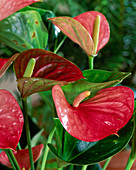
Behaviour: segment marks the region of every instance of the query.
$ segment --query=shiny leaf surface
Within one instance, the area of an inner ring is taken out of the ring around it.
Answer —
[[[9,148],[15,150],[20,139],[23,127],[24,120],[23,119],[23,115],[21,110],[16,100],[12,95],[11,93],[5,90],[0,90],[0,148],[4,149],[8,149]]]
[[[127,73],[123,72],[116,72],[103,70],[99,70],[95,69],[93,70],[87,69],[89,70],[84,70],[83,73],[83,75],[89,82],[96,83],[106,82],[115,80],[119,80],[120,82],[131,74],[132,73],[125,72]]]
[[[72,104],[75,98],[81,93],[85,91],[91,91],[91,94],[89,98],[95,95],[95,93],[104,88],[112,87],[113,86],[119,84],[120,81],[119,80],[115,80],[106,82],[98,83],[92,83],[86,80],[81,80],[83,79],[79,80],[73,83],[63,86],[62,88],[66,97],[68,102],[71,104]]]
[[[46,47],[48,38],[48,32],[42,21],[41,17],[39,13],[35,11],[27,11],[23,12],[18,12],[1,21],[0,24],[0,41],[20,52],[22,52],[28,49],[35,48],[39,48],[43,49]]]
[[[117,87],[113,87],[105,89],[103,89],[96,93],[94,97],[87,100],[79,104],[79,106],[72,106],[68,103],[60,86],[59,85],[55,85],[52,90],[53,99],[55,104],[57,113],[60,120],[64,128],[74,137],[80,140],[82,140],[88,142],[92,142],[100,140],[112,134],[117,134],[118,131],[124,126],[125,126],[132,116],[134,108],[134,94],[133,92],[130,88],[121,86]]]
[[[30,166],[29,151],[28,149],[21,149],[23,150],[14,151],[13,153],[21,169],[29,170],[31,166]],[[35,163],[36,162],[40,156],[44,145],[43,144],[39,144],[41,145],[38,145],[32,148],[33,155],[33,159]],[[3,163],[1,164],[8,166],[6,167],[12,168],[12,167],[7,156],[5,152],[3,151],[4,152],[0,153],[0,163]]]
[[[79,45],[87,54],[89,56],[91,56],[93,54],[94,48],[93,41],[90,35],[86,29],[79,23],[81,22],[79,22],[73,18],[67,17],[54,17],[56,18],[52,18],[48,19],[53,22],[52,23],[56,25],[61,31],[73,41]]]
[[[86,30],[87,30],[91,37],[92,37],[93,33],[93,28],[96,16],[99,15],[100,17],[100,25],[99,36],[98,45],[96,53],[102,48],[106,45],[109,40],[110,34],[110,30],[109,25],[104,15],[99,12],[95,11],[88,11],[90,12],[86,12],[79,15],[73,18],[75,19],[83,25]]]
[[[40,1],[42,0],[18,0],[20,1],[16,0],[3,0],[1,1],[0,10],[0,21],[12,14],[22,8],[24,8],[24,7],[36,2]]]
[[[134,127],[134,122],[133,117],[128,123],[128,124],[118,131],[118,135],[120,136],[112,135],[106,138],[96,142],[85,142],[77,139],[73,137],[68,133],[64,130],[64,133],[63,131],[63,127],[58,119],[55,120],[57,126],[58,134],[60,131],[60,139],[63,144],[64,142],[64,145],[62,149],[61,147],[62,154],[61,154],[55,149],[53,145],[49,144],[48,143],[49,147],[55,156],[56,156],[59,167],[61,167],[65,166],[69,164],[83,165],[84,164],[93,164],[104,160],[112,156],[117,153],[125,147],[129,141],[132,136]],[[61,136],[63,136],[62,133],[64,134],[64,138]]]
[[[51,52],[45,50],[39,49],[31,49],[21,53],[17,58],[14,63],[15,72],[18,79],[18,87],[21,93],[22,93],[22,97],[27,96],[33,93],[51,89],[53,85],[58,84],[62,85],[67,84],[71,82],[73,82],[82,78],[84,78],[79,68],[69,61]],[[34,58],[36,61],[32,76],[31,78],[22,78],[26,69],[28,63],[31,58]]]

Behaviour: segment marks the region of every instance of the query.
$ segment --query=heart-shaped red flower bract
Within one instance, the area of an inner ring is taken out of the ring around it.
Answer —
[[[110,135],[115,134],[123,127],[125,126],[132,116],[134,107],[134,94],[132,90],[130,88],[121,86],[116,87],[112,87],[105,89],[103,89],[98,92],[97,92],[95,96],[83,102],[76,106],[77,105],[72,106],[68,103],[60,86],[59,85],[55,85],[52,90],[53,99],[55,104],[57,113],[60,120],[63,126],[69,134],[78,139],[83,141],[92,142],[100,140]],[[78,97],[76,98],[76,102],[77,104]],[[79,101],[81,96],[82,95],[79,95]]]
[[[24,170],[29,170],[31,166],[30,167],[29,151],[28,149],[20,149],[22,150],[14,151],[13,153],[19,165],[21,170],[24,168],[26,169]],[[41,145],[38,145],[32,148],[33,158],[34,162],[36,162],[40,156],[44,145],[43,144],[39,144]],[[0,153],[0,163],[1,163],[6,166],[10,168],[12,168],[12,165],[11,165],[9,160],[5,152],[4,151]]]
[[[15,150],[19,141],[22,132],[23,126],[24,121],[22,112],[16,100],[11,93],[6,90],[0,90],[0,148],[3,149],[10,149]]]
[[[22,8],[24,8],[24,7],[36,2],[41,1],[42,0],[3,0],[1,1],[0,10],[0,21],[12,14]]]
[[[93,29],[96,16],[99,15],[100,17],[100,24],[99,37],[97,49],[96,54],[97,54],[99,50],[103,48],[107,43],[109,40],[110,34],[110,30],[109,25],[105,17],[102,13],[95,11],[88,11],[90,12],[86,12],[75,17],[73,18],[75,19],[83,25],[86,30],[87,30],[91,37],[92,37],[93,33]]]
[[[67,17],[59,17],[49,18],[50,21],[52,21],[52,23],[59,27],[60,30],[73,41],[81,46],[88,56],[95,55],[97,54],[99,50],[105,46],[109,40],[110,34],[110,30],[109,25],[104,15],[99,12],[95,11],[90,11],[79,15],[73,18]],[[96,54],[92,54],[94,53],[94,46],[92,38],[93,36],[94,23],[95,23],[96,16],[100,16],[100,24],[99,33],[98,44],[96,52]]]

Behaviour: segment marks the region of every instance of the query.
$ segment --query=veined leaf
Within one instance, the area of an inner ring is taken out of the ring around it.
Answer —
[[[88,11],[90,12],[86,12],[79,15],[73,18],[75,19],[83,25],[86,30],[87,30],[91,37],[92,37],[93,33],[93,29],[96,16],[99,15],[100,17],[100,25],[99,36],[98,45],[96,53],[102,48],[106,45],[109,40],[110,34],[110,30],[109,25],[105,17],[102,13],[95,11]]]
[[[50,21],[58,27],[59,27],[59,29],[73,41],[79,45],[87,54],[89,56],[91,56],[93,54],[94,48],[93,42],[92,38],[88,32],[82,25],[81,23],[76,20],[72,18],[68,17],[56,17],[54,18],[49,18]]]
[[[132,73],[125,72],[127,73],[123,72],[116,72],[112,71],[100,70],[96,69],[92,70],[88,69],[89,70],[84,70],[83,73],[84,77],[90,82],[95,83],[99,83],[111,81],[115,80],[119,80],[119,82],[120,82],[131,74]]]
[[[17,102],[10,92],[9,92],[5,90],[0,90],[0,137],[1,135],[0,142],[0,148],[3,149],[11,149],[15,150],[20,139],[23,127],[24,120],[23,119],[23,115],[21,110]]]
[[[27,170],[29,170],[31,166],[30,165],[29,150],[27,149],[23,149],[13,152],[14,155],[19,165],[20,169],[24,169],[23,168]],[[33,161],[36,162],[40,156],[43,148],[44,146],[45,145],[42,144],[38,145],[32,148],[33,157]],[[5,165],[10,168],[12,168],[12,167],[8,158],[5,152],[3,151],[4,152],[0,153],[0,163],[4,164]]]
[[[57,122],[58,133],[60,132],[64,134],[64,141],[62,141],[63,139],[62,134],[59,136],[61,137],[60,139],[64,144],[63,148],[59,148],[62,150],[62,154],[58,153],[56,149],[52,144],[48,144],[49,147],[52,152],[56,157],[59,167],[63,167],[70,164],[81,165],[88,164],[93,164],[104,160],[114,155],[124,148],[127,144],[131,138],[133,133],[134,126],[134,122],[133,118],[132,118],[125,127],[122,128],[118,133],[118,134],[120,136],[112,135],[101,140],[96,142],[87,142],[81,141],[73,137],[68,133],[64,130],[64,133],[62,129],[63,129],[63,127],[60,122],[58,118],[54,121]]]
[[[41,17],[39,13],[35,11],[27,11],[25,12],[18,12],[1,21],[0,24],[0,41],[20,52],[22,52],[28,49],[35,48],[39,48],[43,49],[46,47],[48,38],[48,34],[47,30],[42,21]]]
[[[84,78],[82,74],[82,73],[78,67],[69,61],[51,52],[45,50],[39,49],[31,49],[26,51],[25,51],[18,56],[14,63],[14,66],[17,78],[18,83],[18,87],[22,95],[22,97],[24,97],[28,96],[33,93],[51,89],[53,85],[57,84],[64,85],[73,82],[82,78]],[[23,76],[25,71],[28,63],[31,58],[35,58],[36,62],[33,72],[32,77],[28,78],[29,77],[23,78]]]
[[[94,142],[102,139],[113,134],[117,135],[118,131],[126,125],[132,116],[134,109],[134,94],[132,90],[130,88],[121,86],[116,87],[112,87],[104,89],[101,90],[96,93],[95,96],[82,102],[80,101],[86,98],[90,93],[85,94],[85,92],[81,94],[75,99],[72,106],[68,103],[62,90],[60,86],[59,85],[55,85],[52,90],[52,94],[56,109],[58,117],[60,120],[63,126],[69,134],[78,139],[81,140],[88,142]]]
[[[10,58],[5,58],[7,59],[3,58],[0,58],[0,79],[6,71],[12,63],[14,61],[18,55],[19,54],[16,54],[14,55]]]
[[[16,0],[3,0],[1,1],[0,10],[0,21],[5,18],[17,11],[22,8],[24,8],[24,7],[36,2],[41,1],[42,0],[18,0],[20,1]]]

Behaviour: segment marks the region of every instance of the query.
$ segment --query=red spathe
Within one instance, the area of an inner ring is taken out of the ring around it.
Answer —
[[[101,90],[93,97],[81,103],[78,107],[74,107],[72,106],[68,103],[60,86],[56,85],[52,88],[52,93],[57,112],[59,118],[62,124],[69,134],[78,139],[83,141],[92,142],[100,140],[110,135],[115,134],[123,127],[125,126],[130,119],[133,113],[134,105],[134,94],[132,90],[130,88],[126,87],[118,86],[120,87],[112,87],[105,89]]]

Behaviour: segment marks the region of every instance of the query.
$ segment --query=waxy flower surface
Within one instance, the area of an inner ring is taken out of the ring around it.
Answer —
[[[28,149],[20,149],[22,150],[14,151],[13,153],[18,163],[21,170],[23,170],[24,167],[26,169],[24,170],[29,170],[31,166],[30,167],[29,151]],[[33,159],[35,163],[36,162],[40,156],[43,148],[44,146],[45,145],[41,144],[39,145],[38,145],[32,148],[33,155]],[[0,163],[3,163],[1,164],[8,166],[6,167],[12,168],[12,166],[5,152],[4,151],[0,153]]]
[[[96,55],[100,49],[104,47],[107,43],[109,40],[110,34],[110,30],[109,25],[104,15],[96,11],[90,11],[79,15],[73,18],[67,17],[61,17],[49,18],[52,22],[54,24],[67,36],[73,41],[79,45],[86,52],[88,56]],[[98,36],[98,42],[97,49],[94,49],[94,42],[96,39],[96,35],[93,35],[95,31],[94,31],[97,26],[96,25],[95,20],[98,15],[100,19],[100,22]],[[95,28],[94,26],[95,24]],[[94,40],[93,38],[94,36]]]
[[[11,93],[6,90],[0,90],[0,148],[3,149],[10,149],[15,150],[19,141],[23,129],[23,125],[24,121],[22,112],[16,100],[12,95]]]
[[[58,116],[63,126],[69,134],[78,139],[83,141],[92,142],[100,140],[110,135],[115,134],[123,127],[125,126],[132,116],[134,107],[134,94],[132,90],[130,88],[121,86],[117,87],[112,87],[105,89],[103,89],[98,92],[97,92],[95,96],[80,103],[86,97],[88,97],[91,92],[84,92],[79,95],[74,101],[72,106],[68,103],[60,86],[59,85],[55,85],[52,90],[52,94],[53,98],[56,108]]]
[[[36,2],[40,1],[42,0],[2,0],[0,3],[1,3],[0,6],[0,21],[12,14],[22,8],[24,8],[24,7]]]

